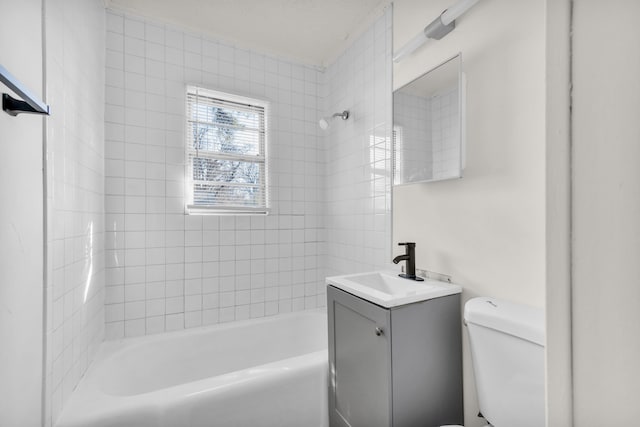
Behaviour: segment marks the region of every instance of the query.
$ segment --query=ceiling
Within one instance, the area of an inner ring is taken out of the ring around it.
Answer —
[[[234,43],[239,46],[279,55],[310,65],[327,66],[343,51],[345,47],[379,16],[391,0],[106,0],[107,7],[124,11],[176,25]]]

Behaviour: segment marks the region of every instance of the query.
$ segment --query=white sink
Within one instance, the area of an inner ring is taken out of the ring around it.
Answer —
[[[389,308],[459,293],[461,292],[461,286],[433,280],[415,281],[399,277],[397,273],[388,271],[372,272],[330,277],[326,277],[326,283],[378,305]]]

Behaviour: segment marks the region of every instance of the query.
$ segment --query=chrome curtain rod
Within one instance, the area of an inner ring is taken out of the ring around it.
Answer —
[[[50,107],[33,94],[4,67],[0,64],[0,81],[21,97],[22,101],[14,98],[6,93],[2,93],[2,102],[3,110],[12,116],[22,113],[29,113],[50,115]]]

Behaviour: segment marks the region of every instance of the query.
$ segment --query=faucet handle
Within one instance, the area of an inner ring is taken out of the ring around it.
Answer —
[[[398,243],[398,246],[402,246],[415,247],[416,245],[416,243],[414,242],[405,242],[401,243]]]

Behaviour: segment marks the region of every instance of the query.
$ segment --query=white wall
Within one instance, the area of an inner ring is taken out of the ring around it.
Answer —
[[[640,414],[638,399],[640,395],[640,336],[638,329],[640,322],[640,264],[638,260],[640,252],[640,130],[640,57],[638,53],[640,2],[629,0],[603,2],[588,0],[575,0],[573,12],[573,235],[573,330],[574,420],[576,426],[585,427],[609,425],[637,425]]]
[[[0,110],[0,199],[2,203],[0,210],[0,426],[41,426],[42,371],[43,367],[43,189],[42,163],[43,120],[40,116],[24,115],[12,117]],[[0,13],[3,22],[0,28],[0,63],[38,96],[42,96],[43,79],[41,31],[42,2],[38,0],[21,0],[19,8],[12,0],[1,0]],[[13,94],[0,83],[0,92]]]
[[[48,0],[45,7],[47,97],[53,112],[47,123],[47,290],[45,426],[54,424],[65,403],[85,372],[104,336],[104,78],[105,12],[102,0]]]
[[[391,203],[390,194],[391,172],[390,149],[391,125],[391,35],[392,13],[389,7],[380,18],[348,47],[336,61],[327,68],[324,77],[324,102],[323,117],[350,109],[351,116],[345,121],[335,117],[330,123],[330,127],[324,135],[324,144],[326,151],[326,169],[325,173],[326,193],[327,265],[327,275],[342,274],[379,269],[389,265],[391,260],[390,239],[390,219]]]
[[[570,147],[570,0],[546,0],[546,7],[546,202],[546,322],[548,326],[546,332],[546,345],[547,427],[564,427],[573,425],[572,390],[571,319],[571,267],[570,263],[571,251],[570,220],[571,214]]]
[[[115,11],[107,13],[106,126],[106,168],[107,276],[106,317],[108,338],[148,334],[311,308],[324,304],[322,263],[324,248],[322,197],[324,160],[318,138],[318,95],[321,72],[315,68],[257,52],[242,49],[206,36]],[[184,216],[184,164],[185,88],[187,83],[269,101],[271,105],[269,152],[271,211],[268,216]]]
[[[429,40],[421,49],[394,67],[394,87],[399,87],[461,50],[463,66],[467,79],[467,133],[466,167],[463,179],[394,188],[394,241],[416,241],[417,267],[451,275],[464,289],[463,300],[482,294],[540,307],[545,304],[545,1],[496,0],[480,2],[457,22],[457,28],[440,41]],[[397,0],[394,5],[394,49],[399,48],[450,5],[450,1]],[[465,426],[480,426],[467,341],[464,337]]]

